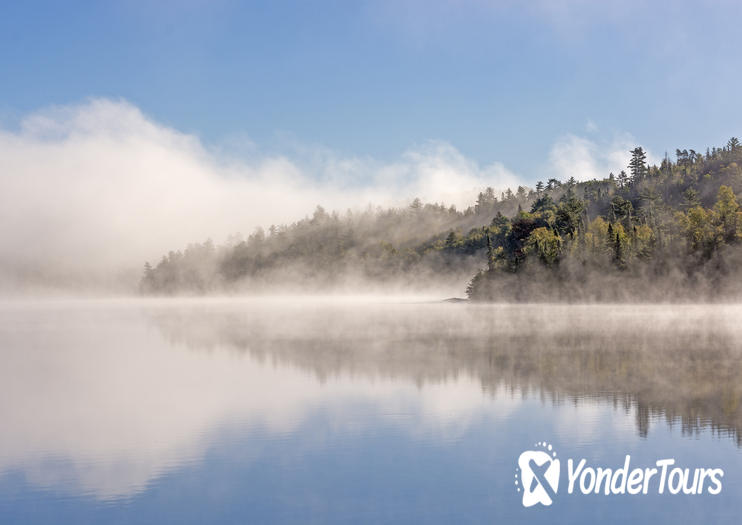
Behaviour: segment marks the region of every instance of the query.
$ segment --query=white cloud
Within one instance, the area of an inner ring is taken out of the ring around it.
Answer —
[[[517,183],[517,178],[500,164],[481,167],[447,144],[431,142],[389,163],[360,158],[342,158],[329,151],[320,151],[307,167],[284,156],[252,154],[250,161],[240,161],[205,147],[198,138],[156,123],[127,102],[99,99],[78,105],[54,108],[29,115],[21,123],[19,131],[0,130],[0,236],[4,239],[0,254],[0,268],[48,271],[52,268],[59,273],[99,270],[102,274],[123,267],[139,268],[144,260],[158,258],[163,252],[211,237],[218,241],[235,232],[247,233],[259,225],[290,222],[310,213],[317,204],[338,210],[369,205],[403,205],[416,196],[428,201],[443,201],[461,206],[470,204],[483,186],[491,185],[500,189]]]
[[[606,178],[610,172],[617,174],[622,170],[626,170],[630,157],[630,150],[639,145],[632,136],[628,134],[616,135],[611,142],[598,142],[572,134],[566,134],[556,141],[549,154],[549,163],[546,170],[550,175],[561,180],[566,180],[572,177],[579,181]],[[646,158],[650,164],[658,162],[649,151]]]
[[[35,274],[70,281],[83,277],[101,280],[123,269],[136,276],[145,260],[155,261],[164,253],[210,237],[219,243],[235,232],[248,233],[258,226],[291,222],[311,213],[318,203],[328,209],[364,208],[370,204],[404,206],[417,196],[428,202],[442,202],[462,208],[471,204],[484,186],[493,186],[498,191],[524,183],[501,163],[483,166],[466,157],[448,143],[431,141],[387,162],[365,157],[345,157],[323,147],[307,147],[295,157],[264,154],[244,136],[236,142],[249,148],[249,160],[240,160],[228,153],[237,143],[208,149],[196,136],[185,134],[149,119],[137,108],[123,101],[97,99],[78,105],[53,108],[28,115],[14,131],[0,129],[0,279],[0,290],[19,274],[32,281]],[[617,135],[611,142],[600,142],[568,133],[554,143],[543,176],[584,180],[603,177],[626,168],[630,150],[636,143],[630,135]]]

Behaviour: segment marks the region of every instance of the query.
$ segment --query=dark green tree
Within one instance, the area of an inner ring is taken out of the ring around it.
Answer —
[[[631,151],[631,159],[628,166],[631,174],[631,182],[634,184],[641,182],[645,177],[647,171],[646,158],[646,153],[642,147],[637,147]]]
[[[623,248],[620,236],[616,231],[614,239],[614,248],[613,261],[616,266],[620,269],[624,269],[626,265]]]
[[[617,178],[618,182],[618,187],[622,189],[626,187],[628,184],[628,177],[625,171],[622,170],[619,174]]]

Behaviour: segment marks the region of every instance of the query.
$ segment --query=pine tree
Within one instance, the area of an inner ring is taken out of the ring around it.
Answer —
[[[630,152],[632,156],[628,166],[631,173],[631,180],[633,184],[636,184],[644,179],[647,171],[646,158],[646,153],[642,147],[638,147]]]
[[[619,174],[618,177],[618,187],[621,188],[625,188],[627,185],[628,181],[628,177],[625,171],[622,170]]]
[[[455,233],[452,229],[447,236],[446,238],[445,245],[447,248],[452,248],[455,246],[456,242],[456,235]]]
[[[620,269],[623,269],[625,266],[625,261],[624,256],[623,249],[620,237],[618,231],[615,234],[613,263]]]
[[[688,188],[683,194],[683,202],[682,206],[686,209],[690,209],[701,204],[698,192],[693,188]]]
[[[494,254],[494,250],[492,240],[488,230],[486,234],[487,248],[488,268],[490,271],[494,271],[494,265],[495,261]]]
[[[155,286],[155,277],[153,268],[149,262],[145,262],[144,269],[142,277],[140,281],[140,290],[146,293],[150,293],[154,290]]]

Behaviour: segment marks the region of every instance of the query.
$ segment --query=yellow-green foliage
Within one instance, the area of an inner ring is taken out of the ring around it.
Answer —
[[[740,213],[738,204],[735,196],[731,188],[727,186],[721,186],[718,193],[718,199],[713,208],[714,221],[719,229],[724,241],[731,242],[739,237],[739,225],[742,224],[739,220]]]
[[[527,247],[527,252],[536,254],[542,262],[549,266],[554,264],[558,261],[562,247],[562,238],[552,230],[545,227],[539,227],[532,231],[528,238]]]
[[[636,227],[636,253],[643,253],[650,249],[654,241],[654,232],[646,223]]]
[[[717,201],[710,211],[700,206],[696,206],[690,209],[686,213],[678,212],[675,216],[677,222],[686,239],[690,251],[704,253],[707,257],[716,249],[726,243],[734,242],[742,237],[742,216],[735,196],[731,188],[727,186],[721,186],[717,196]]]
[[[591,222],[589,224],[585,236],[585,244],[593,254],[598,254],[603,252],[607,243],[608,235],[608,222],[599,216]]]
[[[626,233],[622,224],[620,223],[614,223],[613,226],[613,235],[614,239],[618,234],[619,239],[622,244],[626,244],[628,241],[628,237]]]
[[[716,232],[711,221],[711,213],[700,206],[695,206],[689,210],[681,219],[684,227],[689,245],[692,251],[699,251],[711,245],[715,242]]]

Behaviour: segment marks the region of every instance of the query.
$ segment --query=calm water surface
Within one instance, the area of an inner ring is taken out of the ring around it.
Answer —
[[[742,326],[739,306],[609,306],[479,305],[353,300],[250,300],[5,302],[0,305],[0,523],[502,523],[506,522],[581,523],[651,522],[739,523],[742,512]],[[591,465],[619,467],[629,453],[635,466],[652,466],[657,459],[672,457],[682,467],[722,467],[725,474],[720,495],[567,495],[564,477],[553,506],[524,508],[514,482],[519,453],[545,439],[564,458],[586,458]]]

